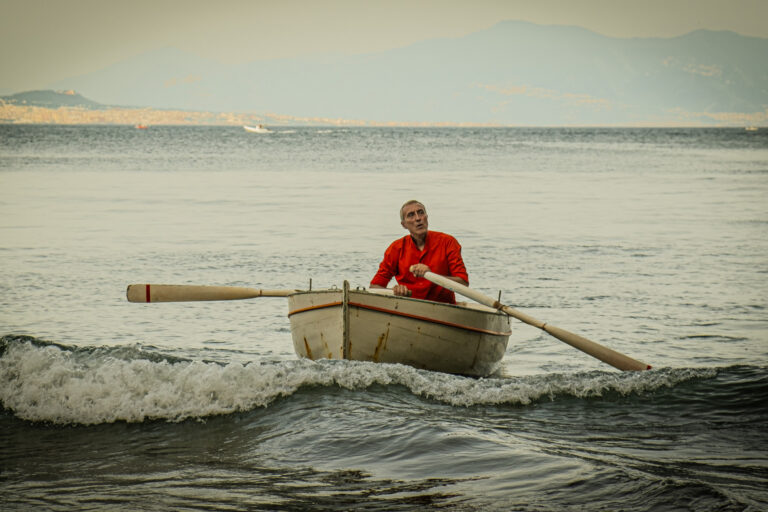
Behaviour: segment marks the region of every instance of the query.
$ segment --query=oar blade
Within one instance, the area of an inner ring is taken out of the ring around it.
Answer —
[[[143,284],[130,284],[127,289],[126,295],[129,302],[138,303],[171,302],[203,301],[239,300],[260,297],[285,297],[297,291],[295,290],[268,290],[243,287],[219,286],[189,285]]]

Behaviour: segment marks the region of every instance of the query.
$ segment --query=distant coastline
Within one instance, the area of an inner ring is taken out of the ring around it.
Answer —
[[[290,116],[272,113],[223,112],[192,111],[143,107],[112,106],[100,104],[86,98],[71,90],[65,91],[44,90],[46,91],[31,91],[0,97],[0,124],[52,124],[75,125],[85,124],[124,125],[155,125],[236,126],[258,124],[266,124],[274,126],[349,126],[460,127],[495,127],[503,125],[486,123],[408,122],[354,120],[338,118]]]
[[[25,92],[7,96],[0,96],[0,124],[112,125],[152,126],[167,125],[194,126],[237,126],[261,124],[273,126],[402,127],[458,127],[470,128],[493,127],[531,127],[544,125],[462,122],[433,122],[429,121],[409,122],[373,120],[363,120],[323,117],[302,117],[274,113],[197,111],[174,109],[158,109],[150,107],[115,106],[101,104],[86,98],[72,90],[60,91],[44,90]],[[758,115],[741,114],[718,117],[713,115],[708,123],[698,118],[685,121],[625,123],[619,124],[579,124],[559,125],[566,127],[759,127],[768,115],[767,111]]]
[[[234,126],[264,124],[271,126],[337,126],[360,127],[364,126],[377,127],[500,127],[508,125],[485,123],[411,122],[368,121],[318,117],[308,118],[275,114],[235,113],[222,113],[123,107],[100,110],[91,110],[79,107],[60,107],[54,108],[31,106],[10,105],[0,100],[0,124],[14,124],[109,125],[141,125]]]

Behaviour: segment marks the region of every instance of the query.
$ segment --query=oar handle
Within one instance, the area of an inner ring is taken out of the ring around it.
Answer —
[[[554,337],[618,369],[626,371],[639,371],[651,369],[650,365],[641,362],[580,336],[563,329],[553,326],[520,312],[468,287],[442,276],[427,271],[423,277],[434,283],[485,305],[501,311],[523,322],[543,330]]]
[[[299,290],[268,290],[243,287],[222,286],[183,285],[149,284],[130,284],[127,289],[126,295],[129,302],[140,303],[169,302],[200,301],[236,300],[260,297],[285,297],[297,292]]]

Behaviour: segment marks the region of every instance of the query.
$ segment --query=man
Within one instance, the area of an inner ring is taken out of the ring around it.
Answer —
[[[444,233],[428,230],[428,217],[424,206],[420,201],[412,200],[405,203],[400,210],[401,225],[409,231],[408,235],[391,243],[387,250],[376,274],[370,284],[371,288],[385,288],[394,276],[398,284],[392,289],[395,295],[456,304],[454,292],[432,283],[423,277],[427,270],[468,286],[468,275],[461,254],[461,247],[454,237]]]

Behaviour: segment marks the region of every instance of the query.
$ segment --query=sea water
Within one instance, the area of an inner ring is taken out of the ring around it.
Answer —
[[[270,134],[249,134],[240,127],[4,126],[0,126],[0,502],[2,510],[357,510],[766,510],[768,501],[768,131],[735,129],[396,128],[278,127]],[[397,218],[400,205],[412,197],[426,204],[431,229],[452,233],[461,243],[472,287],[538,319],[569,330],[654,366],[650,372],[622,373],[536,329],[512,319],[512,335],[501,368],[489,378],[475,379],[386,364],[301,360],[293,353],[285,298],[209,303],[129,304],[124,297],[128,283],[209,284],[294,289],[368,285],[389,242],[405,234]]]

